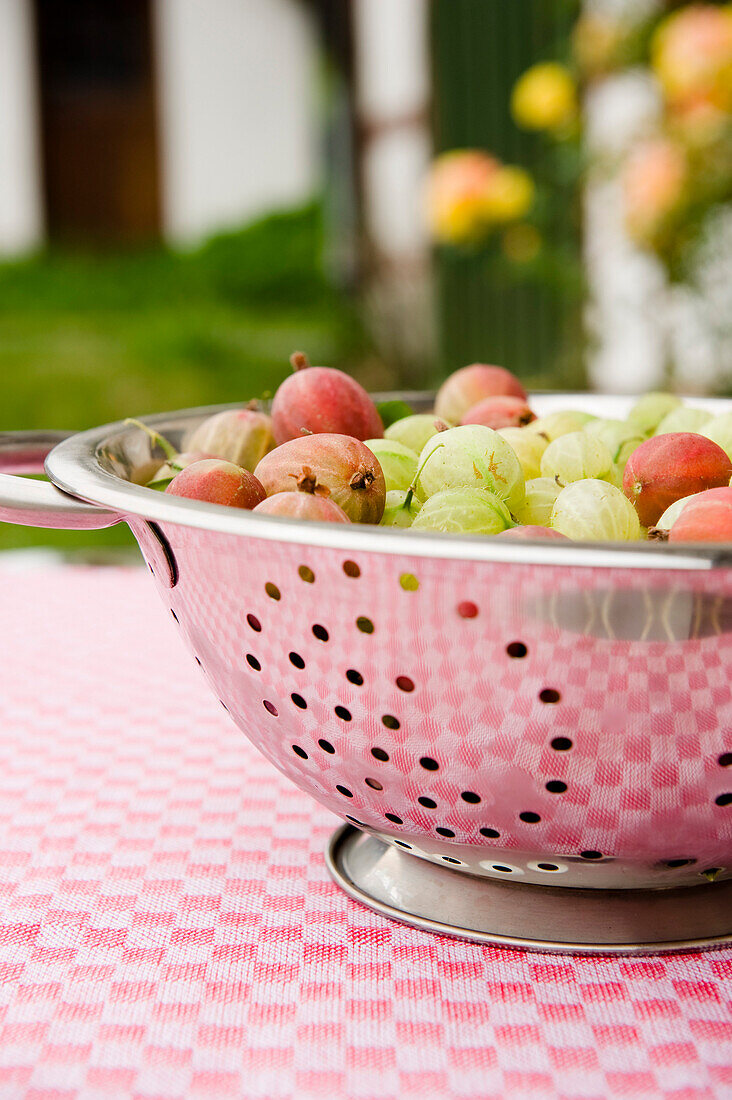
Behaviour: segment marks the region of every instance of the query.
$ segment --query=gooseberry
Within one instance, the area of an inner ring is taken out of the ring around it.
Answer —
[[[552,478],[561,486],[584,479],[612,480],[613,468],[612,454],[601,440],[582,431],[575,431],[563,435],[557,438],[548,445],[541,459],[541,477]]]
[[[506,502],[514,512],[524,498],[524,476],[517,456],[503,437],[491,429],[480,425],[466,425],[450,429],[435,436],[426,444],[420,456],[420,470],[416,482],[417,493],[424,500],[442,490],[453,488],[482,488],[487,489]]]
[[[488,397],[471,408],[462,418],[461,424],[481,424],[496,430],[508,427],[520,427],[530,423],[537,418],[530,408],[525,399],[507,395]]]
[[[654,432],[663,419],[671,412],[682,405],[681,399],[677,395],[660,392],[652,392],[642,396],[633,406],[628,415],[627,420],[644,434],[648,435]]]
[[[302,436],[282,444],[263,458],[254,471],[269,497],[280,492],[300,491],[330,498],[341,507],[352,522],[378,524],[384,511],[386,491],[383,474],[377,458],[362,442],[352,437],[331,433]]]
[[[193,463],[178,473],[167,486],[165,492],[173,495],[205,502],[244,509],[252,509],[265,499],[266,493],[258,478],[252,473],[225,460],[213,459],[205,459]]]
[[[548,445],[548,439],[539,433],[531,432],[523,428],[507,427],[498,430],[500,435],[507,441],[518,458],[526,480],[540,477],[540,466],[542,456]]]
[[[407,447],[419,455],[427,442],[437,433],[453,426],[432,413],[426,414],[413,414],[398,421],[386,428],[384,434],[385,438],[398,442]]]
[[[187,442],[187,449],[205,452],[252,471],[264,455],[274,448],[275,442],[272,432],[272,419],[265,414],[251,409],[224,410],[205,419],[194,431]]]
[[[443,490],[432,495],[422,506],[412,525],[413,530],[427,530],[465,534],[493,535],[514,525],[511,516],[504,502],[487,489],[462,487]]]
[[[305,492],[281,492],[268,497],[253,509],[255,513],[294,519],[324,522],[351,523],[343,509],[330,498]]]
[[[524,500],[514,513],[519,524],[529,526],[548,526],[551,520],[552,511],[556,500],[562,489],[553,478],[545,478],[539,477],[527,481],[525,487],[525,495]]]
[[[704,436],[696,433],[671,433],[652,437],[639,446],[630,457],[626,466],[622,489],[635,506],[641,523],[647,527],[653,526],[668,507],[678,499],[710,488],[728,485],[732,470],[732,461],[720,446]]]
[[[364,388],[348,375],[339,370],[325,367],[311,367],[304,353],[295,353],[290,359],[295,372],[279,386],[272,403],[272,418],[274,435],[277,445],[298,438],[303,432],[335,434],[354,437],[359,440],[383,436],[383,425],[374,403]]]
[[[695,495],[686,505],[671,527],[669,535],[670,542],[732,542],[732,487],[717,487]]]
[[[640,525],[636,511],[620,489],[605,481],[594,479],[589,479],[571,483],[560,491],[552,511],[551,526],[571,539],[586,541],[628,541],[640,538]]]
[[[394,490],[408,490],[414,479],[417,470],[418,460],[418,454],[402,444],[394,440],[383,438],[366,440],[365,444],[377,458],[383,473],[387,492]]]
[[[435,402],[435,411],[437,416],[458,425],[466,413],[477,404],[487,398],[502,395],[514,396],[526,400],[527,394],[519,380],[510,372],[503,367],[476,363],[457,370],[447,378],[438,391]]]

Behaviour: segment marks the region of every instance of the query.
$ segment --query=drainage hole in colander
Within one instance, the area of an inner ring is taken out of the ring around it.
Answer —
[[[539,823],[541,819],[540,815],[531,811],[525,811],[518,814],[520,820],[526,823],[532,824]]]
[[[466,619],[472,619],[477,617],[479,613],[477,605],[471,601],[464,601],[457,605],[457,612],[460,617]]]
[[[324,739],[319,739],[318,744],[321,749],[327,753],[334,754],[336,750],[331,743]]]
[[[385,815],[386,819],[395,824],[399,825],[403,824],[403,821],[398,815],[391,813],[386,812]]]
[[[337,716],[342,720],[348,722],[352,721],[352,716],[350,711],[346,708],[339,705],[334,708],[336,716]]]
[[[266,582],[265,586],[265,591],[268,596],[275,601],[279,601],[281,598],[281,594],[279,588],[271,582]]]
[[[246,616],[249,627],[256,632],[261,632],[262,628],[260,621],[251,613]]]
[[[307,709],[307,702],[302,696],[297,693],[291,693],[291,699],[294,705],[300,709]]]
[[[718,764],[722,767],[732,767],[732,752],[728,752],[723,754],[718,757]]]
[[[508,656],[514,659],[521,659],[526,657],[528,653],[528,648],[523,642],[515,641],[506,646],[506,652]]]
[[[463,791],[460,796],[463,801],[470,804],[479,804],[481,801],[481,797],[477,793],[470,791]]]
[[[383,762],[388,762],[390,758],[388,753],[380,747],[373,747],[371,750],[371,755],[376,759]]]
[[[403,848],[411,851],[413,846],[403,841],[399,840],[395,840],[394,843],[399,846]]]
[[[406,676],[398,676],[395,681],[397,687],[402,691],[409,693],[414,691],[415,685],[412,679]]]
[[[224,710],[228,713],[230,713],[229,710],[228,706],[226,704],[223,700],[219,700]],[[273,713],[277,714],[276,709]]]
[[[246,656],[246,660],[249,665],[253,670],[257,672],[261,671],[261,665],[258,659],[253,655],[248,653]]]
[[[359,616],[356,621],[356,625],[359,631],[368,634],[373,634],[375,629],[372,621],[368,618],[364,616]]]
[[[173,609],[170,609],[172,617],[177,622],[175,623],[179,623],[179,621],[178,617],[176,613]]]
[[[355,562],[348,560],[343,563],[343,572],[349,577],[354,579],[360,577],[361,573],[360,567]]]
[[[545,788],[548,792],[556,794],[564,793],[568,790],[566,782],[558,780],[552,780],[546,783]]]
[[[522,874],[521,869],[510,865],[491,863],[481,861],[480,866],[487,870],[505,874]]]
[[[732,804],[732,792],[726,792],[719,795],[715,800],[716,805],[721,807],[725,807]]]
[[[448,856],[442,856],[441,859],[446,863],[460,866],[463,865],[461,860]]]
[[[440,835],[447,838],[455,838],[455,833],[451,829],[444,827],[436,827],[435,831]]]
[[[673,859],[662,861],[661,865],[670,869],[683,867],[692,865],[696,863],[696,859],[690,858],[679,858],[677,859]]]
[[[568,866],[564,864],[546,861],[541,861],[537,862],[531,862],[527,863],[527,868],[533,871],[537,871],[545,873],[564,873],[568,871]]]
[[[416,801],[422,806],[428,809],[437,809],[437,803],[432,799],[428,797],[424,796],[419,796]]]
[[[366,824],[358,819],[350,815],[346,815],[346,819],[357,825],[361,827],[367,828]]]
[[[298,745],[293,744],[291,747],[293,752],[302,759],[306,760],[309,758],[307,752]]]
[[[264,708],[272,715],[276,718],[278,715],[278,711],[275,705],[271,702],[267,700],[264,700],[263,703]]]
[[[438,762],[432,758],[427,756],[421,757],[419,762],[421,766],[426,770],[430,771],[434,771],[438,770],[439,766]]]
[[[383,725],[392,730],[398,730],[400,727],[400,722],[395,716],[386,714],[382,716],[382,721]]]
[[[492,828],[484,827],[479,830],[481,835],[487,838],[494,839],[500,838],[501,833],[497,830]]]
[[[377,780],[371,777],[367,777],[364,781],[367,786],[376,791],[383,791],[383,785]]]
[[[353,793],[346,787],[342,785],[337,785],[336,789],[339,793],[345,797],[349,798],[353,798]]]
[[[704,870],[699,873],[702,875],[712,881],[722,872],[723,868],[717,867],[712,867]]]
[[[552,688],[546,688],[539,692],[539,698],[542,703],[549,704],[555,704],[559,702],[561,698],[560,692]]]
[[[417,591],[419,588],[419,581],[413,574],[405,573],[400,576],[399,581],[401,587],[406,591]]]
[[[301,670],[305,668],[305,662],[301,656],[297,653],[293,651],[289,653],[289,659],[292,665],[297,668]]]
[[[573,746],[572,740],[566,737],[559,736],[561,737],[555,737],[550,743],[552,749],[556,751],[569,751]]]
[[[329,634],[326,628],[319,624],[314,624],[312,627],[312,633],[317,639],[323,642],[327,642],[329,639]]]
[[[346,673],[346,678],[353,684],[357,686],[362,686],[364,682],[363,676],[357,671],[353,669],[349,669]]]
[[[202,667],[202,663],[199,657],[197,656],[194,657],[194,658],[199,667]]]
[[[298,568],[298,573],[301,579],[307,583],[313,583],[315,580],[315,574],[307,565],[300,565]]]
[[[596,860],[600,860],[603,858],[602,853],[596,850],[584,850],[579,853],[582,859],[595,861]]]

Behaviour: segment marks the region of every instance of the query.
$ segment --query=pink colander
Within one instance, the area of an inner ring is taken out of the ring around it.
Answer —
[[[6,434],[0,442],[0,519],[43,526],[96,528],[126,521],[139,544],[160,596],[224,709],[273,764],[347,823],[332,839],[327,856],[330,871],[348,893],[388,915],[422,927],[474,939],[562,950],[628,951],[716,945],[732,935],[732,547],[712,545],[521,543],[333,524],[300,524],[159,494],[141,486],[161,461],[140,429],[117,424],[61,439],[49,433]],[[629,400],[564,394],[534,398],[537,413],[575,406],[606,416],[625,415]],[[147,418],[180,449],[210,408]],[[45,455],[50,484],[13,475],[40,471]],[[405,395],[414,408],[427,407],[427,398]],[[723,402],[705,402],[713,412],[730,407]]]

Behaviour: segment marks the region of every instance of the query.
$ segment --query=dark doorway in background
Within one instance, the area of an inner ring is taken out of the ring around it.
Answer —
[[[50,239],[85,243],[111,243],[138,242],[160,234],[160,204],[155,91],[150,0],[35,0],[47,230]]]

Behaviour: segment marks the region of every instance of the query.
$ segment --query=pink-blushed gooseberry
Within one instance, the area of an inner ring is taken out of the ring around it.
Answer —
[[[352,522],[377,524],[380,520],[385,506],[386,491],[383,473],[377,459],[364,443],[352,437],[331,433],[301,436],[282,444],[263,458],[255,471],[268,496],[281,492],[300,491],[330,498],[341,507]]]

